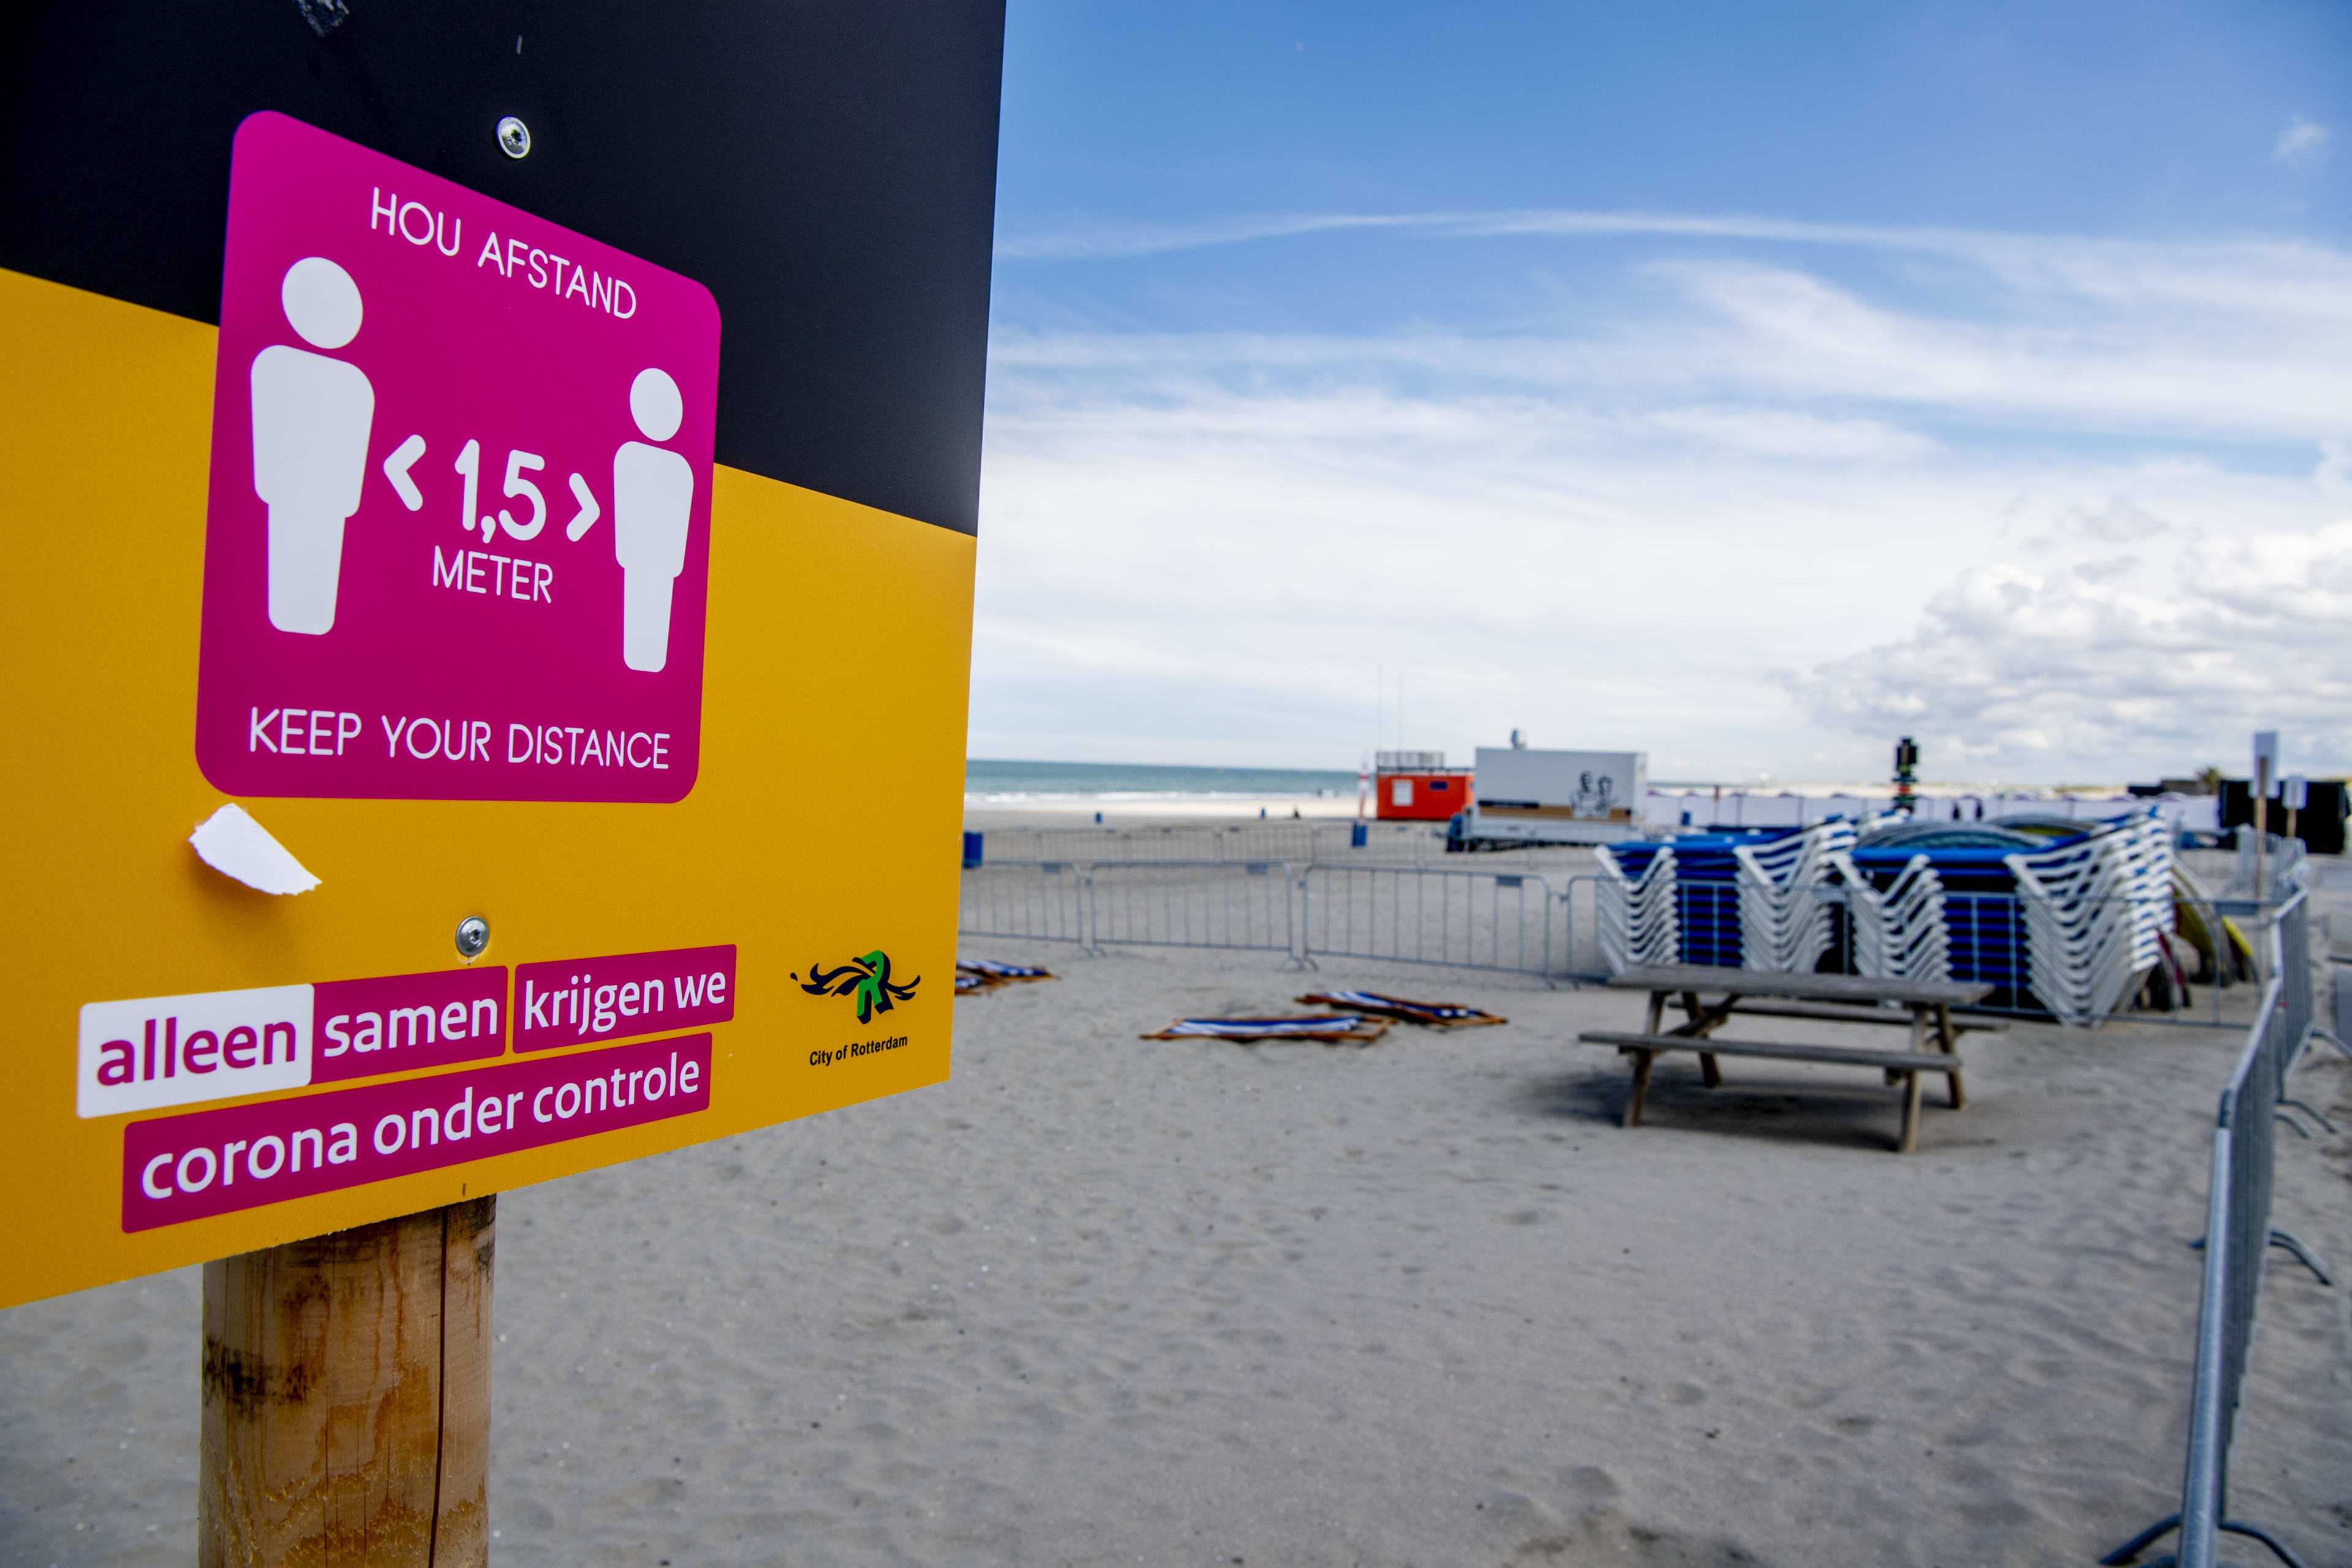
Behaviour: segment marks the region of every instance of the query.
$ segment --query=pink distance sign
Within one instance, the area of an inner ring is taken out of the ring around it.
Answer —
[[[676,802],[692,790],[698,763],[719,313],[701,284],[275,112],[244,121],[234,142],[211,451],[196,735],[198,764],[223,792],[264,796]]]

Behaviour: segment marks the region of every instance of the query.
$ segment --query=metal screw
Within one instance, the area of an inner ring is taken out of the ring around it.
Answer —
[[[489,928],[486,921],[478,917],[467,917],[457,926],[455,940],[457,948],[462,957],[470,960],[478,956],[486,950],[489,938]]]
[[[499,145],[509,158],[521,159],[530,151],[531,138],[528,127],[517,117],[509,115],[499,119],[496,128],[496,135]]]

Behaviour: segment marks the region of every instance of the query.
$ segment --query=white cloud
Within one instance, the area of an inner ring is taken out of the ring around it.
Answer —
[[[1333,215],[1269,215],[1261,216],[1224,219],[1188,226],[1138,224],[1083,224],[1063,230],[999,238],[995,254],[1006,259],[1088,260],[1160,254],[1179,250],[1354,229],[1427,227],[1433,220],[1424,216]]]
[[[2091,540],[2105,542],[2126,542],[2142,541],[2173,531],[2168,522],[2120,496],[2098,510],[2080,509],[2070,514],[2061,524]]]
[[[2298,114],[2292,117],[2274,142],[2271,155],[2277,162],[2293,166],[2311,166],[2324,160],[2331,141],[2330,130]]]
[[[1409,670],[1405,743],[1464,752],[1521,726],[1543,744],[1643,747],[1662,777],[1876,773],[1894,732],[1931,736],[1930,770],[2030,779],[2157,773],[2236,755],[2245,730],[2275,722],[2299,745],[2352,763],[2343,681],[2307,670],[2352,668],[2349,616],[2352,417],[2352,256],[2270,240],[2169,247],[1977,234],[1643,218],[1725,239],[1725,254],[1635,263],[1639,304],[1540,332],[1329,334],[1000,331],[992,349],[971,744],[974,754],[1349,765],[1372,742],[1372,667]],[[1959,284],[1924,289],[1914,274],[1834,279],[1756,246],[1784,232],[1936,259]]]
[[[1727,392],[1786,414],[1809,400],[1862,402],[1923,414],[2174,437],[2321,441],[2343,437],[2352,405],[2352,258],[2293,247],[2219,248],[2196,257],[2086,259],[2063,243],[2042,249],[2022,243],[1985,248],[1979,277],[2000,290],[2001,314],[1941,317],[1874,300],[1813,273],[1746,258],[1650,263],[1645,275],[1672,298],[1670,312],[1610,323],[1580,336],[1475,335],[1429,330],[1369,337],[1301,334],[999,332],[991,351],[996,371],[1135,378],[1208,375],[1383,382],[1408,375],[1549,398],[1622,395],[1685,400]]]
[[[1717,406],[1664,408],[1647,416],[1646,424],[1656,430],[1679,434],[1730,450],[1760,456],[1832,459],[1888,458],[1918,456],[1932,444],[1918,434],[1875,419],[1823,416],[1791,411]]]
[[[1391,214],[1272,214],[1178,224],[1087,223],[999,239],[996,254],[1003,259],[1083,262],[1322,235],[1379,233],[1459,240],[1522,237],[1672,239],[1748,247],[1781,247],[1939,258],[1977,270],[2025,296],[2042,292],[2118,304],[2158,302],[2286,315],[2315,311],[2338,321],[2352,313],[2352,257],[2299,241],[2265,237],[2163,242],[1942,227],[1824,223],[1745,215],[1685,215],[1553,209]],[[2283,133],[2274,153],[2307,158],[2326,151],[2329,132],[2297,117]]]
[[[1843,657],[1788,679],[1792,690],[1819,722],[1881,731],[1910,730],[1948,765],[1995,773],[2020,766],[2097,771],[2117,759],[2178,770],[2200,762],[2234,763],[2252,728],[2283,728],[2294,741],[2298,765],[2340,768],[2352,763],[2352,521],[2308,532],[2268,533],[2235,540],[2193,539],[2158,563],[2127,556],[2084,559],[2032,572],[2004,563],[1971,568],[1933,598],[1910,637]]]

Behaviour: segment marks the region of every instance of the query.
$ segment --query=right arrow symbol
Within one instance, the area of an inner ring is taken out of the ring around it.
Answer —
[[[601,517],[601,508],[582,475],[575,472],[570,475],[569,482],[572,492],[580,504],[582,510],[566,526],[566,537],[572,542],[578,542]]]

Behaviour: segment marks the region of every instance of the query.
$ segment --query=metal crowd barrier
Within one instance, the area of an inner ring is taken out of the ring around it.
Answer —
[[[1565,943],[1554,946],[1556,895],[1542,876],[1500,870],[1316,865],[1307,867],[1297,879],[1304,927],[1301,956],[1339,956],[1555,976],[1555,953],[1565,954]]]
[[[1212,826],[1138,828],[1115,826],[1074,828],[993,829],[981,835],[985,863],[1123,864],[1147,861],[1235,863],[1304,862],[1322,852],[1314,824],[1276,819]]]
[[[2276,1121],[2284,1119],[2286,1078],[2315,1034],[2305,898],[2297,891],[2282,905],[2265,934],[2273,971],[2243,1051],[2221,1096],[2211,1152],[2208,1215],[2189,1439],[2180,1510],[2103,1558],[2103,1565],[2128,1564],[2166,1532],[2178,1530],[2179,1568],[2214,1568],[2220,1534],[2233,1534],[2259,1541],[2291,1568],[2303,1568],[2299,1558],[2264,1528],[2226,1516],[2229,1468],[2268,1250],[2275,1246],[2290,1251],[2327,1287],[2333,1281],[2304,1242],[2270,1224]]]
[[[1083,953],[1098,954],[1109,944],[1158,945],[1281,952],[1298,958],[1293,894],[1294,872],[1287,863],[1150,860],[1131,862],[1042,863],[1000,862],[965,869],[961,885],[958,931],[963,934],[1071,943]]]
[[[1275,951],[1297,956],[1291,866],[1278,862],[1094,862],[1081,870],[1087,949],[1097,952],[1109,944]]]
[[[1067,942],[1090,954],[1111,943],[1282,952],[1300,968],[1325,955],[1528,973],[1550,981],[1599,982],[1611,973],[1598,939],[1601,877],[1507,869],[1514,862],[1435,867],[1267,859],[1186,859],[1149,858],[1027,862],[998,859],[964,869],[958,929],[968,934]],[[1990,983],[1996,991],[1974,1010],[2035,1018],[2050,1011],[2031,988],[2023,912],[2018,894],[1951,890],[1942,896],[1948,977]],[[2242,926],[2259,919],[2268,936],[2252,942],[2258,982],[2283,973],[2291,981],[2281,996],[2298,1040],[2315,1023],[2308,975],[2308,915],[2300,891],[2277,906],[2220,899],[2195,906],[2206,931],[2219,935],[2226,914]],[[2224,1010],[2222,992],[2237,984],[2232,960],[2189,982],[2208,994],[2169,1012],[2131,1012],[2134,1020],[2237,1028],[2242,1001]],[[1719,946],[1739,941],[1728,885],[1691,884],[1683,922]],[[1837,915],[1831,970],[1854,973],[1857,954],[1842,886],[1814,889]],[[2117,1010],[2129,1009],[2136,994],[2126,990]]]
[[[965,858],[988,862],[1080,864],[1155,862],[1293,863],[1377,860],[1382,863],[1442,860],[1445,854],[1444,824],[1376,822],[1366,825],[1366,844],[1353,845],[1353,822],[1276,819],[1211,826],[1139,827],[1112,825],[1077,828],[997,829],[969,835]]]
[[[1297,967],[1311,968],[1319,955],[1528,973],[1548,979],[1565,978],[1559,966],[1568,949],[1570,909],[1543,877],[1506,870],[1153,859],[1076,864],[992,862],[963,871],[958,928],[964,934],[1066,942],[1089,954],[1113,945],[1155,945],[1284,952]]]
[[[1058,863],[992,863],[964,869],[960,885],[958,931],[971,934],[1071,943],[1087,947],[1083,878],[1075,867]]]

